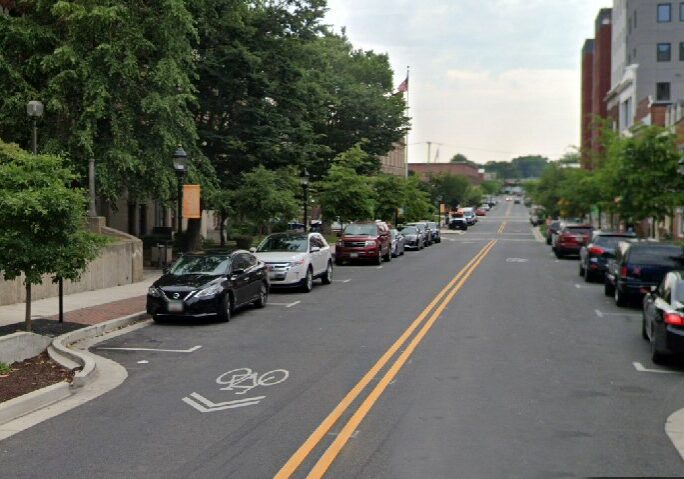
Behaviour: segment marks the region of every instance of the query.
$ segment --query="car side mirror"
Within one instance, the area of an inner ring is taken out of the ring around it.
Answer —
[[[318,252],[322,249],[321,248],[317,246],[313,246],[310,248],[310,252],[313,253]]]
[[[255,253],[256,252],[256,248],[254,247],[250,247],[249,250],[251,253]]]

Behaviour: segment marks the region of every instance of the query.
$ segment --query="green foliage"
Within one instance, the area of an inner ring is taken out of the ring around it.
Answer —
[[[485,170],[489,173],[496,173],[498,179],[502,180],[507,179],[538,178],[548,163],[548,159],[539,155],[529,155],[515,158],[509,162],[507,161],[490,161],[485,164]]]
[[[12,370],[10,366],[9,365],[2,362],[0,362],[0,375],[6,375],[10,373],[11,373]]]
[[[450,163],[468,163],[472,164],[475,162],[470,161],[466,156],[460,153],[456,153],[450,160]]]
[[[402,208],[404,205],[406,194],[405,190],[406,186],[406,179],[392,175],[383,174],[373,178],[373,186],[375,190],[376,196],[375,218],[387,221],[394,222],[395,214],[398,208]]]
[[[272,171],[260,166],[252,171],[242,175],[241,187],[234,194],[234,208],[237,213],[255,223],[261,231],[266,230],[271,222],[280,218],[293,218],[299,212],[299,203],[296,199],[293,190],[293,182],[287,170]]]
[[[502,180],[497,179],[495,180],[484,180],[480,186],[484,194],[489,195],[495,195],[499,193],[502,189],[504,184]]]
[[[3,213],[0,217],[0,269],[5,279],[11,280],[24,273],[26,286],[42,283],[42,276],[48,274],[72,280],[77,280],[89,262],[96,257],[104,241],[102,237],[85,231],[85,215],[87,202],[85,191],[70,187],[77,177],[64,165],[64,160],[58,156],[48,155],[32,156],[15,145],[0,142],[0,209]]]
[[[476,206],[481,204],[483,195],[484,194],[482,188],[478,186],[470,186],[466,192],[466,195],[464,200],[464,204]]]
[[[436,198],[441,197],[443,203],[452,208],[456,208],[459,204],[466,203],[467,193],[470,187],[470,181],[465,175],[454,175],[446,173],[442,173],[434,176],[428,181],[428,187],[433,200],[436,201]]]
[[[359,220],[372,219],[376,204],[376,195],[370,178],[359,175],[351,168],[336,164],[330,168],[328,176],[320,185],[319,198],[325,220],[333,221],[338,218],[342,222],[348,222]]]
[[[434,207],[430,200],[429,193],[425,190],[423,185],[417,176],[409,176],[405,184],[404,222],[418,221],[429,217],[433,211]]]

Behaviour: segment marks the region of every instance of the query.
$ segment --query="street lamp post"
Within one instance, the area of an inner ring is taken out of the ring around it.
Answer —
[[[300,182],[303,188],[304,200],[303,204],[304,206],[303,212],[304,216],[304,232],[308,231],[308,195],[309,179],[310,177],[308,172],[305,167],[300,177]]]
[[[44,108],[43,104],[39,101],[29,101],[27,105],[27,114],[33,121],[32,147],[32,151],[35,156],[37,153],[37,119],[43,116]]]
[[[182,234],[182,189],[185,177],[187,173],[187,154],[180,144],[173,155],[173,166],[177,176],[177,197],[178,201],[177,210],[177,230],[178,234]]]

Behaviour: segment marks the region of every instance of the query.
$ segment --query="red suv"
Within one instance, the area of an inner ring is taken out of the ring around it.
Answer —
[[[368,222],[355,222],[350,224],[345,228],[336,244],[335,253],[335,263],[339,265],[346,261],[355,260],[370,260],[380,265],[383,259],[389,262],[391,259],[391,237],[389,227],[385,222],[380,221]]]

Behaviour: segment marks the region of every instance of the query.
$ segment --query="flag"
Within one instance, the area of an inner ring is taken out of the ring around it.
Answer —
[[[439,158],[439,153],[440,151],[438,147],[435,155],[434,162],[437,163]]]
[[[409,80],[407,75],[406,79],[397,87],[398,92],[403,93],[408,92],[408,84]]]

